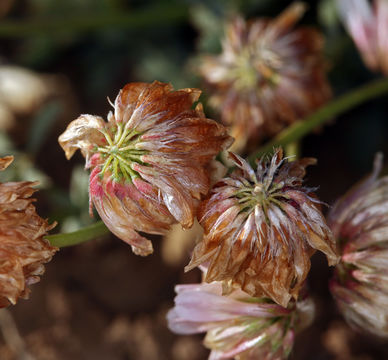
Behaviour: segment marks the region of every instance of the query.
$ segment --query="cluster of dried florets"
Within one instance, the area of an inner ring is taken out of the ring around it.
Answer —
[[[310,268],[310,257],[317,249],[325,253],[331,266],[339,262],[334,239],[319,208],[319,202],[310,190],[302,186],[306,166],[315,163],[315,159],[308,158],[291,162],[283,158],[282,151],[278,149],[270,161],[258,161],[256,170],[252,169],[248,163],[237,155],[229,153],[237,168],[231,175],[221,180],[215,185],[207,199],[201,205],[199,211],[199,220],[204,229],[204,237],[194,250],[189,269],[205,262],[210,262],[205,280],[209,282],[214,281],[231,281],[252,296],[258,297],[267,296],[286,308],[292,296],[296,299]]]
[[[27,298],[29,293],[28,286],[39,281],[39,276],[43,274],[44,270],[43,264],[50,261],[57,249],[49,244],[49,242],[43,238],[49,230],[53,228],[55,224],[49,225],[48,222],[37,215],[34,205],[31,203],[36,200],[30,197],[36,190],[31,187],[38,183],[25,181],[26,182],[18,182],[0,183],[0,307],[4,307],[10,304],[15,304],[19,298]],[[7,168],[13,160],[13,157],[8,157],[0,158],[0,170]]]
[[[262,18],[246,22],[241,18],[237,18],[227,25],[222,54],[218,56],[204,56],[199,70],[201,74],[214,90],[210,98],[210,104],[221,113],[221,117],[224,123],[231,126],[231,134],[236,140],[232,147],[232,151],[241,152],[248,143],[255,143],[264,136],[273,135],[286,125],[300,119],[327,101],[331,93],[326,77],[322,54],[323,38],[315,29],[303,27],[293,30],[294,25],[304,13],[306,7],[301,3],[295,3],[273,20]]]
[[[378,179],[382,164],[381,156],[376,156],[374,172],[369,177],[353,188],[335,204],[329,215],[329,224],[336,238],[340,240],[342,253],[341,262],[336,268],[335,278],[331,281],[331,290],[341,311],[350,324],[374,334],[384,337],[388,337],[388,176]]]
[[[292,301],[286,309],[268,299],[251,297],[243,291],[236,289],[226,296],[222,294],[222,283],[214,282],[210,284],[204,283],[200,284],[178,285],[176,289],[175,307],[167,314],[169,328],[176,333],[189,334],[207,332],[204,342],[205,346],[211,350],[210,360],[235,358],[245,360],[261,359],[272,360],[278,360],[287,358],[292,349],[296,332],[301,331],[311,323],[314,315],[314,305],[311,299],[304,297],[297,302]]]
[[[140,255],[149,255],[153,250],[151,242],[139,234],[138,231],[154,234],[162,234],[169,229],[171,224],[178,222],[185,228],[192,226],[200,197],[208,192],[210,187],[209,164],[219,152],[229,146],[232,140],[224,127],[205,117],[199,102],[193,110],[193,104],[197,102],[201,92],[197,89],[185,89],[174,91],[171,85],[155,81],[151,84],[143,83],[130,83],[121,90],[114,103],[114,113],[108,113],[108,123],[98,116],[84,115],[71,122],[66,131],[60,136],[59,142],[69,159],[79,147],[86,158],[86,168],[91,168],[90,183],[90,198],[107,227],[117,236],[131,245],[134,252]]]

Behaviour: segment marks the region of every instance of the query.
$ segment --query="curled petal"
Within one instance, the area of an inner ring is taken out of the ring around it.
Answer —
[[[104,129],[105,123],[102,118],[90,115],[81,115],[79,118],[70,123],[65,132],[58,139],[59,143],[65,152],[66,158],[70,159],[78,148],[80,149],[83,155],[88,159],[93,152],[93,148],[103,143],[103,136],[100,131]]]

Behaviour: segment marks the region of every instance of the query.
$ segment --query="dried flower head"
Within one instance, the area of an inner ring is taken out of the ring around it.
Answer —
[[[208,284],[192,284],[176,286],[177,295],[175,299],[175,306],[167,315],[169,329],[178,334],[191,334],[207,332],[204,342],[205,346],[211,350],[209,359],[213,360],[234,358],[244,360],[264,359],[269,360],[281,360],[287,358],[292,349],[296,332],[302,330],[310,324],[314,316],[314,305],[310,298],[305,297],[298,302],[292,301],[286,309],[265,298],[254,298],[240,290],[235,290],[227,296],[222,296],[222,285],[219,281]]]
[[[90,198],[107,227],[117,236],[131,245],[134,252],[140,255],[149,255],[153,250],[151,242],[140,235],[137,231],[153,234],[161,234],[170,228],[171,224],[178,222],[187,229],[192,226],[198,201],[201,195],[208,193],[210,182],[207,167],[216,154],[230,145],[231,140],[224,127],[205,117],[200,104],[193,108],[201,93],[199,89],[185,89],[174,91],[171,85],[155,81],[151,84],[145,83],[129,83],[119,93],[114,104],[114,113],[109,113],[107,122],[97,116],[83,115],[69,124],[68,128],[58,139],[69,160],[79,147],[86,158],[86,168],[91,168],[90,183]]]
[[[265,134],[273,135],[286,125],[300,119],[327,101],[331,93],[326,77],[322,56],[323,39],[320,33],[311,28],[303,27],[293,30],[292,28],[304,13],[306,7],[301,3],[294,3],[276,18],[271,20],[263,18],[247,22],[241,18],[237,18],[226,26],[226,37],[223,42],[223,52],[218,56],[207,56],[203,58],[199,70],[204,79],[215,89],[209,103],[220,111],[223,122],[231,126],[231,135],[236,139],[231,151],[242,151],[248,142],[254,143]]]
[[[363,181],[351,189],[343,198],[339,199],[329,214],[329,224],[335,237],[340,241],[342,254],[341,261],[336,267],[335,277],[331,282],[331,290],[340,309],[348,322],[355,327],[383,337],[388,337],[388,176],[377,179],[383,163],[380,155],[375,158],[375,165],[373,173]]]
[[[209,268],[205,280],[209,282],[216,281],[231,281],[240,285],[242,289],[252,296],[257,297],[265,296],[286,307],[292,297],[296,298],[310,268],[310,258],[316,249],[325,253],[331,266],[338,261],[333,237],[319,209],[319,204],[311,190],[302,186],[302,179],[305,174],[305,167],[315,163],[315,159],[307,158],[298,161],[290,162],[283,158],[282,152],[279,148],[269,162],[264,159],[258,162],[256,173],[240,156],[229,153],[238,169],[215,185],[209,196],[200,206],[198,215],[200,223],[204,228],[204,237],[194,250],[191,261],[186,271],[205,262],[209,262]]]
[[[58,249],[52,246],[42,237],[55,226],[55,224],[49,225],[48,222],[37,215],[35,208],[31,203],[36,200],[30,197],[36,190],[30,187],[38,183],[30,182],[10,182],[6,183],[0,183],[0,307],[4,307],[10,304],[15,304],[18,298],[27,298],[30,291],[28,286],[39,281],[39,276],[43,274],[44,270],[43,264],[49,261]],[[0,159],[0,170],[5,170],[13,160],[13,157],[9,156]]]
[[[385,0],[374,0],[372,6],[368,0],[337,0],[337,5],[345,26],[353,39],[367,67],[374,71],[381,71],[388,76],[388,45],[387,41],[388,21],[388,2]]]

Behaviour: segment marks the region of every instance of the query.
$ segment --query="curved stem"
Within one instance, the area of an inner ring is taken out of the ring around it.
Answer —
[[[69,233],[58,234],[45,236],[45,237],[53,246],[60,247],[64,247],[76,245],[108,234],[109,230],[101,220],[91,225],[76,231]]]
[[[300,139],[304,136],[320,126],[322,126],[324,123],[366,101],[381,95],[388,93],[388,79],[384,78],[367,84],[335,99],[312,114],[304,119],[293,124],[281,132],[271,140],[255,151],[248,157],[248,160],[253,166],[256,159],[260,157],[264,154],[271,151],[274,147],[287,145]]]

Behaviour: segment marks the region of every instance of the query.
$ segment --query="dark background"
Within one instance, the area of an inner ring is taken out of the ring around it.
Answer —
[[[56,141],[69,122],[82,113],[104,115],[111,109],[106,98],[114,99],[117,93],[127,82],[157,80],[171,83],[176,87],[201,87],[204,91],[203,100],[206,106],[207,93],[193,69],[198,54],[219,52],[224,20],[238,11],[248,17],[276,15],[291,2],[276,0],[224,0],[204,1],[132,0],[0,0],[0,89],[2,79],[1,72],[10,69],[9,79],[15,80],[14,72],[32,70],[30,74],[44,89],[40,97],[37,88],[26,82],[12,97],[25,105],[32,94],[38,97],[23,111],[9,105],[0,91],[0,102],[13,115],[8,125],[2,125],[0,111],[0,155],[15,154],[15,163],[2,175],[2,180],[40,179],[42,183],[37,205],[40,215],[58,221],[57,231],[70,231],[94,222],[88,216],[87,173],[82,170],[83,158],[79,153],[68,162]],[[154,237],[154,255],[144,258],[134,256],[127,245],[112,236],[60,251],[48,265],[40,283],[33,286],[30,300],[20,302],[1,315],[0,360],[21,359],[84,359],[141,360],[150,359],[196,360],[207,358],[207,350],[201,346],[202,336],[176,336],[166,328],[165,313],[173,304],[175,283],[200,281],[199,271],[183,274],[183,266],[187,264],[190,244],[180,245],[180,235],[173,235],[168,241]],[[330,204],[356,181],[371,170],[374,155],[378,150],[387,153],[387,102],[385,96],[364,104],[329,122],[326,126],[302,140],[302,156],[318,157],[318,166],[309,169],[307,179],[308,186],[319,186],[318,194],[323,202]],[[311,293],[317,304],[317,317],[315,323],[298,337],[292,359],[388,359],[387,343],[350,330],[337,312],[326,286],[331,273],[323,256],[316,254],[309,278]],[[365,68],[353,43],[338,22],[333,0],[309,2],[310,8],[301,22],[320,28],[326,37],[325,51],[329,77],[335,97],[378,77]],[[205,107],[206,113],[214,119],[218,116]],[[18,332],[11,325],[16,324]]]

